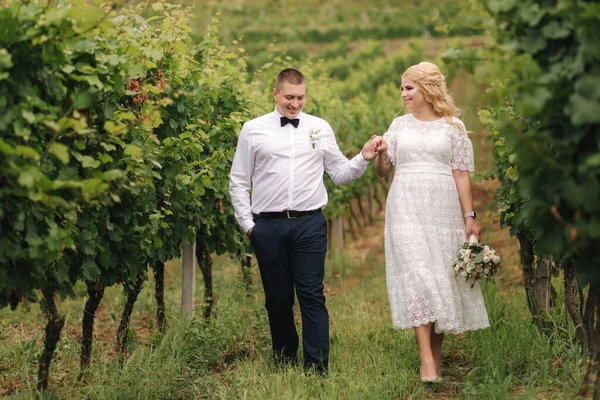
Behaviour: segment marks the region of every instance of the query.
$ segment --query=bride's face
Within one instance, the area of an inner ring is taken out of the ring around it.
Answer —
[[[401,88],[402,92],[402,98],[408,109],[413,112],[424,106],[426,102],[425,98],[422,92],[418,89],[416,85],[413,81],[403,77],[402,80],[402,84]]]

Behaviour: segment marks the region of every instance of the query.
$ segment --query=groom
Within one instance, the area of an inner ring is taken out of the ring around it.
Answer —
[[[327,222],[320,210],[327,205],[327,194],[323,181],[323,172],[327,173],[336,184],[345,185],[363,175],[370,160],[376,157],[373,144],[369,141],[364,146],[361,153],[349,160],[340,151],[331,127],[325,120],[302,112],[306,99],[306,79],[298,69],[286,68],[278,74],[273,91],[276,106],[274,111],[245,123],[240,133],[230,175],[230,191],[236,219],[250,239],[256,254],[265,293],[273,349],[276,363],[296,364],[299,344],[293,314],[294,290],[298,298],[302,319],[302,338],[305,370],[315,369],[318,374],[325,376],[327,372],[329,352],[329,320],[323,292],[324,264],[327,247]]]

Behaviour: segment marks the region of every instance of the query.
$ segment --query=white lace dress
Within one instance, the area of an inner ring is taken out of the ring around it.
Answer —
[[[395,169],[395,174],[387,199],[385,226],[386,279],[394,327],[405,329],[433,322],[437,333],[457,333],[489,327],[487,314],[479,285],[475,284],[473,288],[460,277],[454,277],[453,264],[460,247],[465,241],[465,228],[458,194],[452,169],[474,171],[472,145],[466,133],[442,119],[431,122],[422,122],[407,114],[394,120],[384,138],[388,144],[388,152]],[[460,119],[453,120],[462,125]]]

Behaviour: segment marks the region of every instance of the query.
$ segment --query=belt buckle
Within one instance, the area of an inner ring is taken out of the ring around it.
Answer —
[[[298,217],[290,216],[290,210],[286,210],[286,214],[288,219],[295,219]]]

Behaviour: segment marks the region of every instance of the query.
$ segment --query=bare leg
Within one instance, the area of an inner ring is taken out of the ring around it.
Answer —
[[[435,333],[435,322],[433,322],[431,330],[431,347],[433,358],[435,362],[436,368],[436,373],[438,377],[441,377],[441,350],[443,343],[444,339],[444,335],[442,332],[441,334]]]
[[[432,351],[432,323],[427,323],[429,324],[419,326],[415,328],[415,332],[420,352],[420,358],[421,378],[436,378],[436,366]]]

